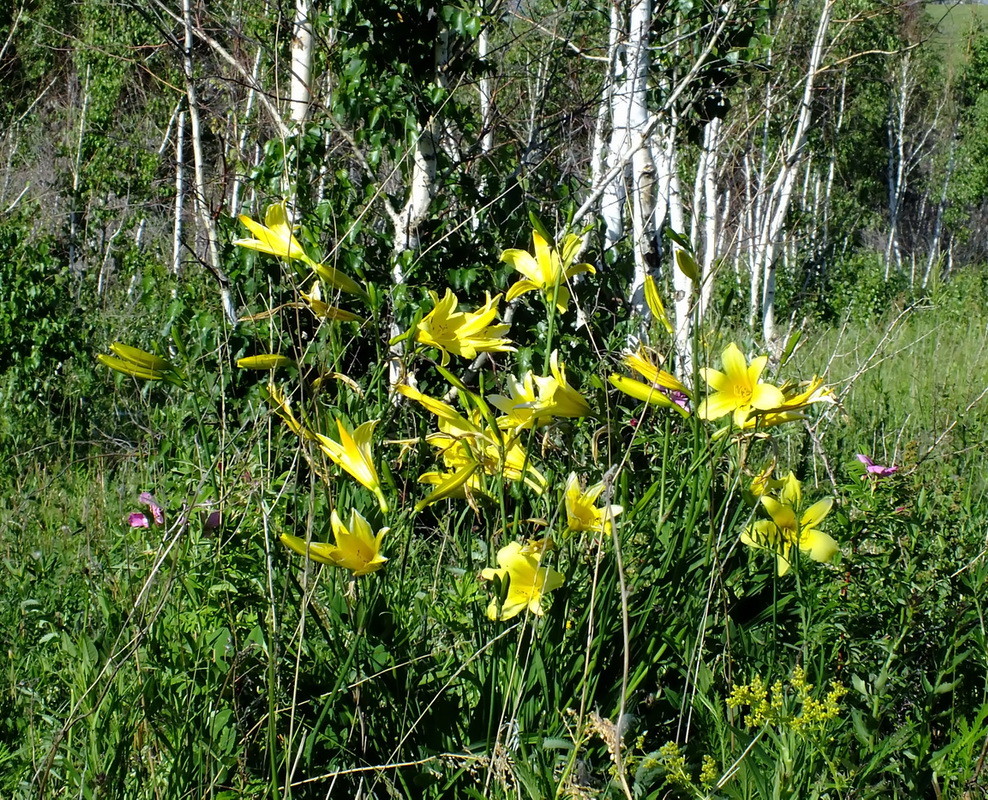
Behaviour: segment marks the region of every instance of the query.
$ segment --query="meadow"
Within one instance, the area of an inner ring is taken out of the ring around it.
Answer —
[[[100,379],[112,385],[114,430],[95,443],[41,442],[22,451],[0,502],[6,675],[0,744],[0,789],[5,797],[704,797],[708,798],[975,797],[986,789],[988,643],[984,623],[986,378],[984,288],[976,270],[884,311],[807,324],[783,354],[768,358],[726,319],[709,318],[696,333],[694,379],[678,383],[659,363],[674,346],[663,324],[660,292],[649,295],[654,319],[636,359],[627,349],[627,330],[602,313],[575,328],[575,308],[599,292],[568,237],[531,255],[505,250],[503,279],[518,314],[510,330],[500,324],[506,304],[425,295],[395,337],[382,313],[381,288],[348,279],[260,226],[240,246],[293,277],[310,268],[323,294],[299,279],[297,299],[274,314],[258,308],[246,346],[197,296],[167,335],[119,343],[101,357]],[[140,316],[113,324],[139,336]]]

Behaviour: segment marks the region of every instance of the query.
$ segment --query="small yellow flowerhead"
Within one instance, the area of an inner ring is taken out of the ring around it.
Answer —
[[[584,491],[575,473],[570,473],[565,488],[565,504],[568,529],[572,531],[588,531],[606,534],[610,533],[612,520],[623,512],[623,506],[611,505],[598,508],[596,503],[604,489],[604,483],[595,484]]]
[[[416,340],[423,344],[440,349],[443,367],[449,363],[449,352],[467,359],[474,359],[478,352],[510,352],[516,349],[508,340],[500,337],[507,332],[509,326],[502,324],[492,325],[501,295],[491,298],[488,293],[486,303],[474,312],[460,312],[456,310],[458,303],[456,296],[448,287],[445,296],[440,300],[436,294],[430,292],[435,303],[433,310],[418,323],[415,333]]]
[[[265,215],[265,224],[261,225],[246,215],[239,215],[239,221],[248,228],[255,238],[234,240],[232,244],[287,259],[304,259],[306,255],[301,245],[294,236],[288,218],[285,201],[268,206]]]
[[[558,313],[564,313],[567,309],[571,291],[566,286],[569,279],[579,274],[596,271],[587,263],[571,264],[580,247],[580,237],[570,233],[563,241],[562,254],[548,244],[538,231],[533,231],[534,256],[526,251],[518,249],[507,249],[501,255],[501,260],[525,276],[511,286],[505,299],[509,302],[529,291],[538,290],[542,291],[548,304],[554,301]]]
[[[524,546],[516,541],[501,548],[497,555],[499,569],[485,568],[482,572],[482,577],[487,580],[499,579],[503,588],[507,581],[507,589],[503,603],[499,603],[499,597],[492,600],[487,610],[488,617],[493,620],[508,620],[526,609],[539,616],[543,615],[542,600],[544,596],[564,583],[564,575],[550,568],[538,566],[545,549],[538,547]]]
[[[371,447],[373,430],[380,420],[369,421],[360,425],[351,433],[342,420],[336,419],[340,438],[339,443],[328,437],[319,433],[313,434],[321,450],[335,463],[374,493],[383,512],[388,512],[388,504],[381,487],[374,461]]]
[[[388,559],[379,553],[382,541],[389,528],[382,528],[375,535],[367,521],[357,510],[351,510],[349,526],[345,525],[334,509],[331,515],[331,526],[334,534],[335,545],[318,542],[308,542],[294,535],[284,534],[280,537],[282,542],[295,552],[318,562],[344,568],[352,572],[355,577],[369,574],[381,568]]]
[[[723,372],[710,368],[702,368],[700,372],[714,393],[701,402],[698,413],[701,418],[713,421],[733,412],[734,424],[739,428],[743,428],[748,417],[755,411],[766,411],[778,408],[785,403],[785,396],[779,388],[773,385],[759,382],[768,360],[768,356],[761,356],[752,360],[750,366],[736,344],[730,343],[722,354]]]

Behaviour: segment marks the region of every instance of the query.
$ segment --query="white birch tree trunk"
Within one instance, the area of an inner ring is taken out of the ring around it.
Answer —
[[[702,259],[699,264],[701,282],[697,313],[697,324],[701,323],[711,300],[715,276],[714,267],[718,252],[718,214],[719,206],[717,196],[718,156],[721,145],[722,118],[715,117],[705,125],[703,147],[700,163],[702,198],[702,211],[700,215],[702,222],[703,235],[701,247]]]
[[[193,151],[195,183],[194,190],[194,204],[198,220],[206,239],[207,265],[213,273],[220,286],[220,295],[222,306],[231,325],[237,325],[238,315],[233,301],[229,280],[222,269],[219,252],[215,225],[206,203],[201,128],[197,95],[195,87],[192,61],[193,29],[190,0],[183,0],[183,14],[185,34],[183,65],[185,73],[187,99]]]
[[[179,277],[181,273],[182,257],[182,236],[185,184],[185,160],[184,160],[186,113],[184,109],[178,115],[175,144],[175,198],[172,243],[172,261],[171,270],[173,275]]]
[[[616,245],[624,234],[624,205],[626,198],[626,185],[624,177],[625,154],[630,150],[629,132],[630,126],[630,94],[628,90],[629,70],[625,48],[622,43],[624,26],[620,3],[614,1],[611,5],[609,38],[611,77],[609,84],[610,92],[605,92],[605,100],[609,100],[609,115],[611,122],[611,134],[604,161],[604,171],[608,173],[620,167],[620,174],[604,186],[601,198],[600,211],[604,226],[604,248],[605,252]]]
[[[653,216],[656,178],[654,163],[645,145],[648,123],[647,92],[650,61],[648,45],[648,36],[652,12],[650,0],[635,0],[632,6],[629,21],[629,36],[626,50],[628,83],[628,142],[633,148],[630,192],[633,238],[634,272],[627,296],[633,310],[643,321],[648,319],[647,307],[644,298],[645,279],[655,259],[656,242]]]
[[[311,70],[313,50],[313,35],[310,0],[296,0],[296,9],[293,27],[293,37],[291,49],[290,117],[299,128],[307,117],[311,99]]]
[[[775,341],[775,295],[778,246],[791,200],[796,171],[808,135],[812,112],[812,101],[816,78],[824,53],[831,16],[835,0],[824,0],[807,68],[803,92],[795,127],[772,189],[763,223],[758,256],[763,275],[762,314],[763,336],[767,345],[772,346]]]

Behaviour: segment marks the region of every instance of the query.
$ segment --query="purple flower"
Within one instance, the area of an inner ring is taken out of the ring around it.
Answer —
[[[160,525],[164,524],[164,514],[162,509],[151,494],[147,492],[144,492],[139,495],[139,501],[150,509],[153,518],[156,524]]]
[[[856,457],[861,463],[865,465],[867,473],[877,478],[882,478],[890,476],[898,471],[898,466],[884,466],[877,464],[870,458],[863,454],[857,454]]]
[[[677,390],[664,390],[664,392],[673,402],[684,410],[689,411],[689,397],[684,392]],[[664,389],[660,386],[660,390]]]
[[[148,519],[143,513],[135,512],[130,514],[128,519],[129,525],[133,528],[148,528],[150,527]]]
[[[204,527],[208,532],[216,529],[221,525],[221,512],[217,510],[214,510],[207,515],[204,521]]]

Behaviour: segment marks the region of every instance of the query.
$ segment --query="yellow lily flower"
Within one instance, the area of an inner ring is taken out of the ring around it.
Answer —
[[[805,419],[804,411],[811,405],[817,403],[836,403],[833,391],[823,385],[823,379],[815,376],[812,381],[800,383],[787,383],[781,389],[785,398],[784,402],[779,407],[764,411],[757,411],[750,414],[741,428],[744,433],[776,426],[789,422]],[[726,428],[715,433],[714,438],[718,438],[728,432]]]
[[[570,278],[583,273],[595,273],[594,268],[588,263],[570,264],[580,247],[580,237],[570,233],[563,241],[562,253],[551,247],[537,231],[533,231],[534,255],[519,249],[507,249],[501,255],[501,260],[522,274],[524,278],[518,281],[509,288],[505,301],[510,302],[525,293],[534,290],[541,290],[550,304],[555,296],[556,309],[562,314],[567,310],[571,290],[565,285]]]
[[[488,397],[489,403],[507,415],[498,419],[499,426],[504,429],[518,429],[547,424],[553,417],[566,418],[584,417],[591,413],[590,406],[580,393],[571,387],[567,382],[564,365],[558,364],[558,351],[553,351],[550,357],[551,377],[537,377],[530,371],[523,376],[520,381],[509,375],[508,382],[509,396],[493,395]]]
[[[544,596],[562,585],[565,579],[562,574],[550,568],[539,566],[543,549],[538,547],[523,547],[519,542],[512,542],[499,550],[496,558],[500,569],[486,568],[481,573],[485,580],[500,579],[501,583],[508,582],[507,592],[502,606],[496,597],[488,606],[487,614],[490,619],[504,621],[512,618],[526,609],[539,616],[543,615],[542,601]]]
[[[331,515],[331,524],[335,540],[335,545],[319,542],[308,542],[296,536],[285,534],[281,535],[281,541],[293,551],[318,562],[344,568],[351,571],[355,577],[369,574],[381,568],[388,559],[380,554],[381,541],[390,528],[384,527],[374,534],[370,525],[364,517],[355,510],[351,510],[349,528],[344,524],[334,509]]]
[[[644,295],[646,302],[654,318],[658,319],[666,330],[668,334],[673,335],[674,329],[669,320],[657,288],[654,278],[650,275],[646,275],[644,283]]]
[[[624,511],[621,505],[611,505],[598,508],[596,504],[604,489],[604,483],[599,483],[583,490],[576,474],[571,472],[567,480],[565,488],[565,505],[567,517],[567,526],[570,531],[586,531],[609,534],[611,530],[612,520]]]
[[[276,406],[276,411],[286,423],[292,432],[304,439],[314,440],[316,436],[296,418],[292,410],[288,399],[282,391],[272,382],[267,385],[268,400]]]
[[[723,372],[710,368],[702,368],[701,373],[714,393],[709,395],[701,402],[698,413],[702,419],[716,420],[732,412],[735,425],[741,429],[750,415],[756,411],[766,411],[778,408],[785,403],[785,396],[779,388],[773,385],[759,382],[768,360],[767,355],[754,358],[749,365],[737,345],[731,342],[722,353]]]
[[[330,305],[323,301],[320,280],[315,280],[308,294],[300,291],[300,295],[314,314],[319,318],[347,322],[364,322],[362,318],[355,314]]]
[[[742,533],[741,540],[745,545],[776,552],[778,576],[783,576],[789,571],[791,563],[790,551],[794,545],[818,562],[830,562],[839,549],[835,540],[817,527],[830,511],[833,504],[833,498],[824,498],[808,508],[797,518],[802,502],[800,483],[791,471],[785,479],[778,499],[765,495],[759,499],[772,520],[755,522]]]
[[[110,349],[114,356],[98,355],[98,360],[105,366],[132,377],[144,380],[166,380],[176,385],[181,385],[181,377],[177,370],[168,360],[156,355],[122,343],[115,342],[110,345]]]
[[[691,394],[687,387],[672,374],[659,368],[655,361],[661,362],[661,356],[654,354],[655,362],[649,351],[642,346],[637,353],[627,354],[623,360],[626,365],[645,378],[647,382],[643,382],[617,374],[612,374],[608,379],[618,390],[634,398],[649,404],[672,409],[684,417],[689,417],[688,406]]]
[[[320,448],[332,461],[373,492],[377,498],[381,509],[385,513],[389,510],[387,501],[382,490],[375,466],[371,449],[371,443],[373,431],[379,420],[368,421],[360,425],[351,433],[342,420],[336,419],[340,438],[339,443],[324,435],[315,432],[314,436]]]
[[[234,240],[232,244],[287,259],[305,259],[306,255],[301,245],[294,236],[288,218],[286,205],[283,201],[268,206],[265,215],[265,224],[262,225],[244,214],[239,216],[240,222],[249,229],[255,238]]]
[[[517,349],[506,339],[500,338],[510,327],[504,324],[492,325],[501,295],[491,298],[488,293],[486,303],[474,312],[456,312],[458,300],[449,288],[441,301],[435,293],[430,292],[435,305],[432,311],[417,324],[415,336],[420,343],[439,349],[442,355],[442,366],[449,364],[449,352],[468,359],[474,359],[478,352],[509,352]]]

